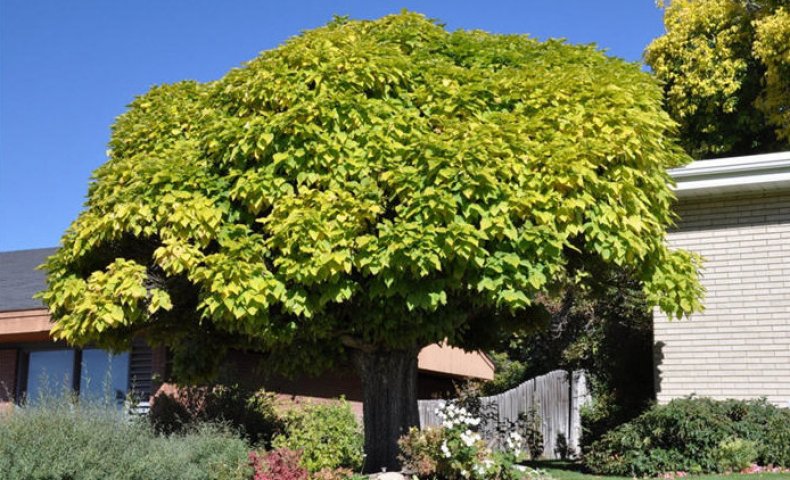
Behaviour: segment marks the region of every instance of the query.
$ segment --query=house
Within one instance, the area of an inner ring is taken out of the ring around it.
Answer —
[[[135,341],[131,351],[117,355],[95,348],[74,349],[62,342],[54,342],[49,335],[51,326],[49,313],[40,301],[33,299],[33,295],[45,287],[45,274],[36,268],[56,249],[49,248],[0,253],[0,406],[26,398],[34,398],[44,391],[62,391],[63,387],[77,391],[82,395],[106,395],[108,383],[117,398],[122,399],[131,392],[145,403],[159,390],[168,386],[161,383],[168,375],[168,351],[164,348],[151,348],[142,340]],[[260,357],[251,353],[235,351],[230,354],[223,371],[225,377],[250,387],[263,387],[295,400],[332,398],[345,395],[357,412],[361,412],[362,387],[356,375],[344,370],[332,371],[317,378],[288,379],[266,375],[259,371]],[[453,392],[453,382],[469,378],[488,380],[493,378],[494,365],[484,353],[471,353],[441,345],[431,345],[421,351],[419,357],[418,395],[424,399]]]
[[[698,252],[705,258],[701,281],[707,290],[704,312],[692,315],[690,319],[669,321],[660,311],[654,314],[655,378],[657,400],[662,404],[674,398],[693,394],[720,399],[765,397],[773,404],[790,407],[790,152],[700,161],[669,172],[676,181],[678,224],[667,236],[670,246]]]

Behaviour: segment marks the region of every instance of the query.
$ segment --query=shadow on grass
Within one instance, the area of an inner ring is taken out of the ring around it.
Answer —
[[[542,469],[561,470],[570,472],[583,473],[587,473],[582,464],[569,460],[538,460],[534,461],[528,461],[523,463],[531,468]]]
[[[530,461],[524,462],[524,465],[542,470],[550,474],[556,480],[631,480],[631,477],[626,477],[597,475],[585,470],[585,468],[579,463],[567,460],[540,460],[538,461]],[[716,474],[694,475],[687,477],[684,480],[790,480],[790,473],[758,473],[756,474]],[[658,480],[655,476],[651,480]]]

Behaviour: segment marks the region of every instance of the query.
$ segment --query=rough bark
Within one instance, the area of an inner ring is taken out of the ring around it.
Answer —
[[[411,427],[419,425],[419,415],[417,405],[417,360],[418,348],[406,350],[363,351],[358,349],[353,355],[354,363],[362,381],[364,406],[365,460],[364,470],[368,473],[399,470],[397,439]]]

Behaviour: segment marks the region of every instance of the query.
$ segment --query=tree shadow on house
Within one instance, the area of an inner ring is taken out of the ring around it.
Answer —
[[[662,380],[660,367],[662,364],[664,359],[664,355],[663,350],[665,346],[665,343],[661,341],[655,342],[654,340],[653,347],[653,358],[654,380],[654,390],[656,398],[661,391],[661,384]]]

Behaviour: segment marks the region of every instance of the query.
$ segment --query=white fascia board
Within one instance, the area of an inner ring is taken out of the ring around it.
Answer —
[[[679,198],[689,197],[712,196],[723,194],[730,194],[790,189],[790,151],[777,153],[708,160],[695,161],[683,167],[670,170],[669,173],[676,183],[674,190]]]

